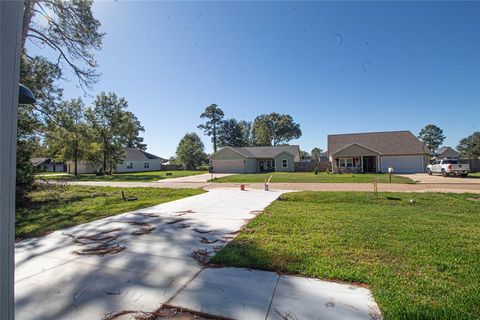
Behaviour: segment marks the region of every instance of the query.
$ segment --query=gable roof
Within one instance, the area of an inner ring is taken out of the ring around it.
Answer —
[[[356,144],[369,149],[373,150],[382,155],[402,155],[425,154],[431,154],[431,151],[416,137],[409,131],[391,131],[387,132],[371,132],[363,133],[341,134],[328,135],[328,147],[329,155],[333,155],[339,151],[351,145]]]
[[[298,145],[280,145],[278,146],[270,146],[248,147],[224,147],[230,149],[248,158],[273,158],[282,153],[286,152],[294,156],[295,161],[299,161],[300,157],[300,149]],[[223,151],[222,149],[217,152]]]
[[[147,152],[141,150],[136,148],[126,148],[125,151],[125,156],[124,161],[131,161],[146,160],[159,159],[163,161],[164,159],[162,158]]]
[[[437,157],[441,157],[442,155],[446,153],[456,157],[461,155],[460,152],[459,152],[454,149],[450,147],[446,146],[439,149],[436,154]]]

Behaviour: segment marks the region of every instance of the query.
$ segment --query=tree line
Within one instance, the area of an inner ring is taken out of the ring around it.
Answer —
[[[291,115],[274,113],[258,115],[252,122],[231,118],[225,119],[225,115],[222,109],[216,104],[211,104],[205,108],[204,112],[199,116],[206,121],[198,126],[205,134],[211,138],[214,153],[220,148],[228,146],[235,147],[258,146],[273,146],[287,143],[292,140],[300,138],[302,134],[299,124],[294,121]],[[204,146],[199,136],[195,133],[187,133],[181,140],[177,148],[175,161],[183,164],[188,169],[193,169],[208,162],[208,157],[204,150]]]
[[[128,110],[128,101],[112,92],[98,94],[91,106],[86,107],[80,98],[65,101],[63,97],[63,89],[59,83],[66,78],[66,74],[72,74],[85,96],[99,79],[98,66],[94,56],[95,51],[101,50],[104,33],[100,31],[100,23],[92,14],[92,0],[74,0],[70,1],[54,0],[49,1],[33,0],[24,0],[20,82],[31,89],[37,101],[34,105],[20,105],[18,111],[17,152],[17,199],[21,199],[22,195],[33,187],[33,168],[29,160],[36,156],[49,156],[62,161],[73,161],[75,174],[78,173],[77,166],[80,159],[98,163],[103,173],[111,173],[115,165],[123,160],[125,147],[129,146],[144,149],[143,139],[140,135],[144,130],[136,116]],[[50,50],[58,56],[51,60],[39,55],[31,56],[26,47],[27,42],[40,48]]]
[[[203,130],[204,134],[211,137],[214,153],[220,148],[227,146],[239,147],[252,146],[273,146],[287,143],[292,140],[300,138],[302,134],[299,124],[294,121],[291,115],[274,113],[258,115],[252,122],[242,120],[238,121],[234,118],[224,119],[224,113],[222,109],[215,104],[212,104],[206,108],[199,118],[206,119],[206,122],[198,126],[199,129]]]

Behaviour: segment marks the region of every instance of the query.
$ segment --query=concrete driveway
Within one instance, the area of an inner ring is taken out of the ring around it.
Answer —
[[[284,319],[288,315],[294,314],[299,319],[312,319],[321,315],[322,319],[368,319],[378,316],[379,310],[368,289],[352,285],[335,283],[292,276],[281,276],[275,273],[234,268],[205,268],[203,263],[230,241],[245,223],[278,197],[282,192],[219,190],[115,216],[51,233],[44,237],[23,240],[16,244],[15,310],[17,319],[103,319],[108,315],[115,314],[126,310],[151,312],[166,304],[235,319]],[[133,318],[131,314],[120,319]]]
[[[208,180],[215,178],[219,178],[232,175],[234,174],[222,173],[216,173],[212,174],[210,173],[206,173],[204,174],[194,175],[176,178],[168,179],[164,179],[156,181],[158,183],[204,183],[208,182]]]
[[[399,176],[406,177],[418,182],[418,183],[435,184],[480,184],[480,178],[467,176],[469,177],[444,177],[438,174],[431,175],[431,176],[426,173],[418,173],[414,174],[399,174]]]

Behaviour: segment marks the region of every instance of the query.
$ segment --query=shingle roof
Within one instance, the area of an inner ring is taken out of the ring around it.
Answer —
[[[125,153],[125,161],[145,160],[154,159],[158,159],[165,160],[165,159],[141,150],[140,149],[132,148],[126,148]]]
[[[450,147],[446,146],[439,149],[436,154],[438,156],[442,156],[442,154],[446,153],[446,152],[455,156],[459,156],[461,155],[460,152],[459,152],[454,149]]]
[[[228,147],[249,158],[273,158],[283,152],[286,152],[291,154],[295,157],[295,161],[299,161],[299,155],[300,149],[298,145],[282,145],[278,146],[273,146],[251,147]]]
[[[363,133],[341,134],[328,135],[328,149],[330,156],[345,148],[353,144],[357,144],[370,149],[384,155],[402,155],[425,154],[431,154],[431,151],[416,137],[409,131],[392,131],[388,132],[373,132]]]

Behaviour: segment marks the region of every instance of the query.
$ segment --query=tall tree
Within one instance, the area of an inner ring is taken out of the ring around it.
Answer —
[[[91,124],[99,146],[99,150],[96,159],[102,162],[103,171],[111,174],[115,165],[123,161],[125,149],[125,147],[135,141],[139,141],[138,134],[144,130],[137,118],[130,112],[127,111],[128,103],[124,97],[119,98],[115,93],[108,93],[102,92],[96,97],[93,108],[88,109],[86,113],[86,118]]]
[[[43,48],[48,47],[57,54],[56,65],[58,66],[62,63],[68,67],[78,79],[80,86],[88,89],[98,80],[97,65],[92,52],[101,49],[104,33],[99,31],[100,23],[92,14],[92,0],[73,0],[69,1],[59,0],[24,0],[24,8],[22,38],[22,48],[24,48],[27,39]]]
[[[218,147],[223,147],[227,146],[240,147],[247,146],[249,145],[250,127],[250,123],[243,121],[238,121],[232,118],[222,122],[218,129]]]
[[[445,135],[444,137],[443,132],[438,126],[431,124],[429,124],[423,128],[419,133],[418,138],[421,139],[430,150],[435,153],[442,144],[445,139]]]
[[[321,153],[323,152],[320,148],[316,147],[314,147],[311,151],[311,156],[313,161],[319,162],[320,160]]]
[[[74,175],[78,176],[78,161],[85,158],[90,149],[93,138],[90,133],[91,131],[85,120],[85,108],[83,103],[80,98],[69,100],[59,104],[56,115],[57,123],[49,123],[45,136],[45,141],[50,153],[53,157],[62,161],[73,161],[74,165]]]
[[[205,111],[201,114],[200,118],[208,120],[205,123],[198,126],[198,128],[203,130],[205,135],[211,136],[211,138],[213,145],[214,152],[218,151],[217,150],[217,145],[218,141],[217,136],[218,129],[221,123],[224,116],[224,112],[215,104],[211,104],[210,106],[206,107]]]
[[[480,158],[480,132],[478,131],[476,132],[475,132],[469,136],[460,140],[458,147],[457,145],[457,150],[462,153],[465,157],[470,158]]]
[[[207,157],[204,151],[204,146],[199,136],[195,133],[187,133],[180,141],[177,148],[176,152],[177,160],[183,165],[185,169],[190,170],[194,170],[205,162]]]
[[[291,141],[291,140],[300,138],[302,134],[299,124],[294,122],[292,117],[287,114],[270,113],[272,114],[264,114],[256,117],[252,126],[252,134],[255,140],[253,144],[260,146],[268,146],[273,145],[273,146]]]
[[[39,134],[43,132],[45,119],[51,119],[56,105],[62,97],[62,89],[58,87],[57,82],[62,76],[61,70],[57,66],[38,56],[28,59],[22,54],[20,74],[20,82],[31,89],[37,101],[34,105],[19,105],[18,112],[17,151],[16,189],[17,199],[21,199],[25,192],[29,191],[33,185],[34,175],[30,160],[38,148]]]

